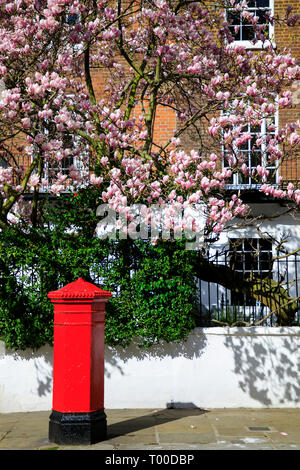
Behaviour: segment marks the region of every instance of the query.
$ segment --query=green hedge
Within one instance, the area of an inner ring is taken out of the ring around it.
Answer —
[[[59,288],[81,277],[91,282],[97,283],[102,288],[112,291],[113,296],[107,304],[105,330],[106,344],[128,346],[134,338],[139,338],[139,345],[147,347],[160,341],[178,341],[185,338],[195,325],[195,315],[197,310],[194,279],[189,258],[194,253],[184,250],[184,241],[161,241],[155,246],[149,241],[122,240],[116,241],[101,240],[95,236],[95,228],[97,223],[96,208],[99,202],[99,191],[97,187],[80,191],[75,195],[60,197],[55,204],[44,201],[40,204],[39,224],[36,228],[10,227],[0,233],[0,337],[5,341],[6,347],[15,349],[36,348],[53,343],[53,305],[46,296],[48,292]]]

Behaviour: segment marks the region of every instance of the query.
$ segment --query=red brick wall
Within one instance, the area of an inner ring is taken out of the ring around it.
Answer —
[[[176,127],[176,119],[175,114],[173,111],[159,105],[156,114],[154,133],[154,137],[155,141],[158,145],[162,145],[168,141],[173,135],[173,132]],[[106,82],[109,78],[109,71],[99,68],[93,68],[91,73],[92,77],[93,85],[94,89],[97,99],[101,99],[105,92],[105,86]],[[141,109],[138,105],[133,111],[133,116],[137,117],[140,115]]]
[[[278,50],[282,51],[286,48],[291,51],[294,57],[300,62],[300,26],[293,27],[289,27],[281,23],[275,25],[274,32],[274,38]],[[164,144],[173,136],[174,129],[180,129],[180,122],[177,122],[175,114],[172,110],[165,108],[159,108],[156,116],[155,135],[158,144]],[[198,149],[202,146],[204,155],[212,151],[217,151],[219,154],[219,150],[214,144],[213,140],[208,137],[206,133],[202,133],[205,137],[201,145],[199,137],[193,127],[181,135],[181,146],[187,151],[194,149]],[[300,81],[291,88],[293,95],[293,105],[290,109],[280,110],[279,119],[279,126],[282,127],[287,123],[297,121],[300,117]],[[285,181],[300,180],[300,156],[295,155],[283,163],[280,171]],[[300,14],[300,0],[274,0],[274,11],[275,17],[281,18],[285,16],[287,6],[292,5],[294,9],[292,14]],[[93,69],[92,75],[96,94],[100,98],[103,92],[108,72],[105,72],[99,69]],[[135,109],[135,114],[139,115],[139,109]]]
[[[275,26],[275,41],[279,50],[283,50],[285,48],[290,49],[293,56],[300,62],[300,25],[294,27],[290,27],[281,24]],[[292,85],[291,89],[293,96],[293,105],[290,109],[280,110],[279,117],[279,126],[282,127],[287,123],[296,121],[300,119],[300,81]],[[296,182],[300,180],[300,155],[296,155],[283,162],[281,171],[284,181],[292,181]],[[299,0],[274,0],[274,4],[275,16],[283,17],[285,15],[286,9],[290,4],[293,8],[293,14],[300,14],[300,4]]]

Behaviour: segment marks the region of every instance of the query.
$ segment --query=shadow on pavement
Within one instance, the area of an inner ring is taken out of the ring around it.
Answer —
[[[111,424],[107,426],[107,438],[110,439],[126,434],[130,434],[141,430],[153,427],[158,424],[170,422],[191,416],[198,416],[206,413],[209,411],[198,408],[192,403],[183,403],[173,402],[167,404],[167,408],[152,412],[143,416],[134,417],[123,421]]]

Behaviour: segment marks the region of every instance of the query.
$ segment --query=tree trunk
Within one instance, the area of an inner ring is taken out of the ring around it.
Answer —
[[[211,262],[206,259],[199,253],[195,260],[194,268],[196,276],[203,281],[215,283],[219,284],[233,292],[244,294],[259,301],[273,312],[276,316],[278,326],[287,326],[293,323],[298,307],[296,299],[289,296],[287,291],[275,281],[271,279],[262,279],[253,275],[247,279],[242,276],[240,272],[235,271],[226,265],[218,265]]]

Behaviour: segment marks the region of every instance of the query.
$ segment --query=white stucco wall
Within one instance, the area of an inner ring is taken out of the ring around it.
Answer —
[[[165,344],[141,351],[133,345],[126,350],[106,347],[105,370],[105,408],[163,408],[173,402],[175,406],[195,406],[204,408],[267,407],[300,407],[300,358],[299,354],[300,338],[300,327],[271,328],[267,327],[235,328],[196,328],[190,335],[187,342],[176,344]],[[5,350],[4,344],[0,342],[0,413],[8,412],[50,410],[52,406],[52,349],[48,347],[41,348],[38,352],[28,351],[17,353]]]

